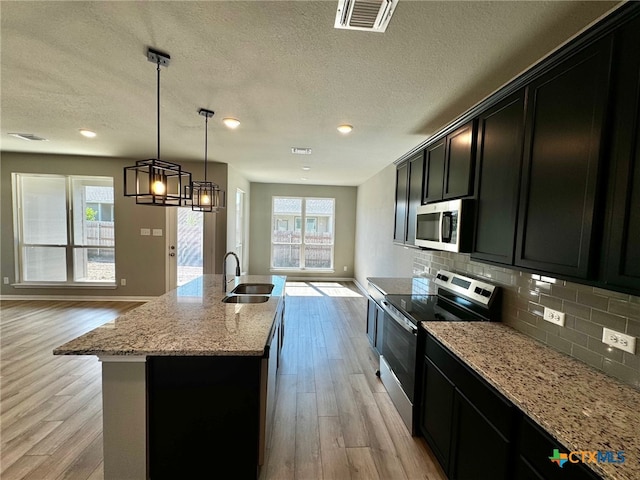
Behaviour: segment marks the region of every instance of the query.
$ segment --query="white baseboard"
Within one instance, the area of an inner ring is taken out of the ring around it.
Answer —
[[[288,281],[312,282],[355,282],[355,278],[339,277],[321,277],[317,278],[311,277],[298,277],[286,275]]]
[[[133,302],[147,302],[156,298],[158,298],[153,296],[96,296],[64,295],[0,295],[0,300],[16,300],[35,301],[39,300],[80,301],[110,301]]]

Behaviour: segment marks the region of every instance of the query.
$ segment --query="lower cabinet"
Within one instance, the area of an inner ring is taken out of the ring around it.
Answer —
[[[562,469],[549,460],[555,450],[563,447],[512,403],[428,333],[424,342],[425,352],[419,408],[419,424],[420,430],[450,480],[595,480],[601,477],[584,464],[566,464]]]
[[[509,480],[511,447],[515,436],[517,408],[469,369],[431,336],[426,336],[420,420],[420,427],[427,441],[450,479],[471,480],[486,479],[499,480]]]
[[[524,417],[520,425],[519,442],[519,447],[515,480],[596,480],[600,478],[597,474],[581,463],[566,462],[561,469],[549,460],[555,449],[562,449],[558,442],[546,432],[536,425],[529,418]]]
[[[379,346],[381,342],[383,332],[384,310],[373,300],[369,298],[367,306],[367,317],[366,332],[371,346],[379,352]]]

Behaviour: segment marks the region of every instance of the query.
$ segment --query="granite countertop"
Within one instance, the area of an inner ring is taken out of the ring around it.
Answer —
[[[269,300],[265,303],[251,304],[221,303],[222,298],[226,295],[222,290],[222,275],[204,275],[141,306],[55,349],[53,354],[60,355],[135,356],[156,355],[231,355],[262,356],[277,310],[284,299],[286,276],[241,276],[228,283],[228,292],[239,283],[273,283],[275,287]]]
[[[413,294],[417,295],[434,294],[437,292],[437,286],[427,278],[423,277],[408,277],[404,278],[388,277],[367,277],[367,281],[372,284],[384,295],[399,294]]]
[[[581,362],[541,344],[508,326],[498,323],[472,322],[423,322],[422,326],[553,436],[567,451],[596,450],[625,451],[625,462],[621,464],[599,463],[588,465],[605,478],[621,480],[640,480],[640,392],[604,374]]]

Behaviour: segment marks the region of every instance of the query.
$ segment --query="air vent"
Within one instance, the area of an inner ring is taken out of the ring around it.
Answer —
[[[309,155],[312,153],[312,149],[307,147],[293,147],[291,148],[291,152],[292,154],[305,155]]]
[[[29,133],[9,133],[9,135],[18,138],[29,141],[49,141],[45,138],[39,137],[33,134]]]
[[[398,0],[339,0],[339,2],[334,27],[340,29],[384,32],[386,29],[397,4]]]

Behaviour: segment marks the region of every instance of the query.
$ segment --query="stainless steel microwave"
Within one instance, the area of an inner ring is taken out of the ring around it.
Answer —
[[[469,252],[471,245],[473,213],[472,208],[472,200],[466,199],[458,199],[419,206],[417,210],[416,223],[416,238],[415,245],[424,248],[454,252]]]

